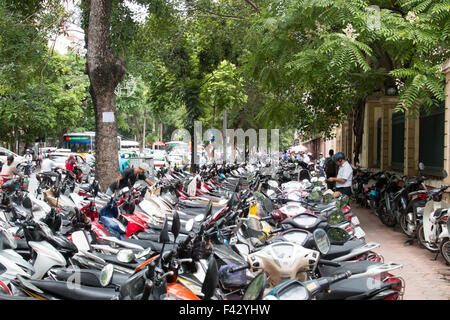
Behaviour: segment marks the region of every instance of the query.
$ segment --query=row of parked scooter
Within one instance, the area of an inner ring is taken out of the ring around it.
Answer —
[[[157,182],[150,192],[147,185],[138,183],[131,188],[124,188],[112,197],[103,193],[94,179],[90,184],[75,184],[75,188],[66,188],[57,177],[41,199],[21,188],[19,179],[10,180],[1,186],[3,201],[0,213],[0,299],[52,299],[105,300],[113,299],[240,300],[345,300],[395,300],[403,298],[404,280],[391,273],[403,265],[383,262],[383,257],[374,251],[380,244],[364,241],[365,234],[350,207],[348,197],[326,190],[325,179],[310,171],[308,179],[285,181],[282,162],[276,174],[261,164],[221,165],[214,164],[202,167],[196,175],[180,169],[163,168],[157,172]]]
[[[414,177],[408,177],[386,172],[374,172],[358,169],[354,170],[353,187],[354,197],[359,204],[372,210],[386,226],[392,227],[399,226],[411,243],[415,240],[426,249],[436,254],[435,259],[441,254],[447,264],[450,264],[450,240],[449,236],[450,220],[449,204],[443,198],[443,194],[450,186],[444,184],[439,188],[428,189],[424,183],[426,179],[421,173],[424,168],[423,164],[419,164],[419,175]]]

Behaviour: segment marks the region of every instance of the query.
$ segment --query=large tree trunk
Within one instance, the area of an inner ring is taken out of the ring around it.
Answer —
[[[95,112],[96,124],[95,153],[96,151],[96,172],[98,181],[102,189],[106,191],[107,188],[119,174],[118,155],[118,147],[115,98],[114,90],[118,83],[123,80],[126,72],[125,65],[125,61],[115,56],[111,49],[110,42],[110,25],[112,0],[89,0],[89,22],[86,36],[87,54],[86,58],[87,62],[87,71],[90,81],[90,92],[93,102]],[[112,114],[114,116],[112,120],[107,116]]]

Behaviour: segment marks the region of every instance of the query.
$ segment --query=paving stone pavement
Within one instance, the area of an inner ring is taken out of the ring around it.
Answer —
[[[444,260],[441,255],[434,261],[435,254],[428,251],[420,246],[416,241],[411,245],[404,245],[407,238],[401,231],[399,225],[394,228],[390,228],[382,224],[378,217],[368,209],[359,207],[357,204],[353,204],[352,209],[360,221],[362,227],[366,234],[365,238],[367,242],[371,241],[380,243],[380,247],[376,248],[375,251],[383,256],[385,262],[394,262],[403,264],[403,268],[392,271],[392,273],[401,277],[405,280],[405,289],[404,300],[450,300],[450,267],[446,265]]]

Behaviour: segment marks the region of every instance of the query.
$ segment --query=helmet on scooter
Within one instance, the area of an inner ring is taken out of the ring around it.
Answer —
[[[371,190],[369,193],[370,200],[371,199],[377,201],[379,200],[379,194],[378,190]]]

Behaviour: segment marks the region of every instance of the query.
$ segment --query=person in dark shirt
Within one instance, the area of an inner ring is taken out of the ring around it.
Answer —
[[[125,169],[117,179],[117,180],[112,183],[109,187],[106,193],[107,195],[111,195],[116,193],[120,189],[127,187],[131,188],[137,180],[143,180],[152,187],[155,184],[150,179],[146,177],[145,173],[150,170],[149,165],[145,163],[141,163],[138,168],[129,168]]]
[[[334,181],[330,181],[329,178],[335,178],[337,175],[338,168],[333,158],[334,154],[334,150],[330,148],[329,153],[329,157],[326,158],[324,164],[324,169],[327,179],[327,188],[333,190],[335,189],[335,183]]]

